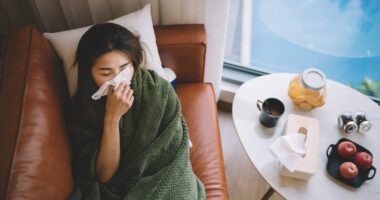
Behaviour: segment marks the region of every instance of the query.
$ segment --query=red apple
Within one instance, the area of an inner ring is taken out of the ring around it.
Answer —
[[[355,155],[357,150],[355,144],[349,141],[343,141],[345,142],[341,142],[338,147],[338,152],[342,157],[347,158],[351,157],[351,156]]]
[[[350,162],[345,162],[341,164],[339,168],[339,173],[340,171],[341,176],[347,179],[351,179],[357,176],[358,174],[358,169],[356,165],[354,163]]]
[[[370,168],[372,165],[373,159],[371,155],[369,153],[365,152],[360,152],[356,155],[355,159],[355,163],[360,167],[362,167],[366,169]]]

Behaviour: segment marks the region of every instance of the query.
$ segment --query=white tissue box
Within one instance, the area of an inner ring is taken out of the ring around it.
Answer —
[[[287,168],[280,164],[280,174],[284,176],[305,180],[309,179],[316,173],[318,166],[318,157],[319,135],[319,120],[314,118],[307,117],[293,114],[289,114],[286,129],[285,135],[290,134],[306,134],[305,144],[306,152],[304,156],[301,159],[295,171],[291,173]]]

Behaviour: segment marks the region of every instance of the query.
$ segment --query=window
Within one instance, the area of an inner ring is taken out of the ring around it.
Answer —
[[[380,1],[349,0],[236,0],[230,6],[230,15],[228,27],[225,58],[224,79],[233,80],[237,75],[236,71],[248,72],[252,74],[259,74],[277,72],[283,72],[298,73],[309,67],[318,68],[324,72],[328,78],[337,81],[354,88],[370,96],[376,100],[380,100]]]

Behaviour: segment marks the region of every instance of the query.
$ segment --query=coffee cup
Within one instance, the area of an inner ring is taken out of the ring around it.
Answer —
[[[266,127],[270,128],[275,127],[280,117],[281,117],[285,110],[284,104],[278,99],[274,98],[269,98],[263,101],[259,100],[257,100],[257,107],[260,111],[260,114],[259,119],[261,124]]]

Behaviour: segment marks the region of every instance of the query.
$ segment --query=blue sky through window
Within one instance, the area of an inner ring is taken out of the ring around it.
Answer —
[[[328,78],[356,88],[369,86],[371,91],[362,90],[362,92],[372,96],[380,97],[380,1],[366,0],[241,0],[231,3],[230,18],[227,40],[225,60],[239,63],[245,66],[269,72],[287,72],[298,73],[307,68],[314,67],[321,69]]]

